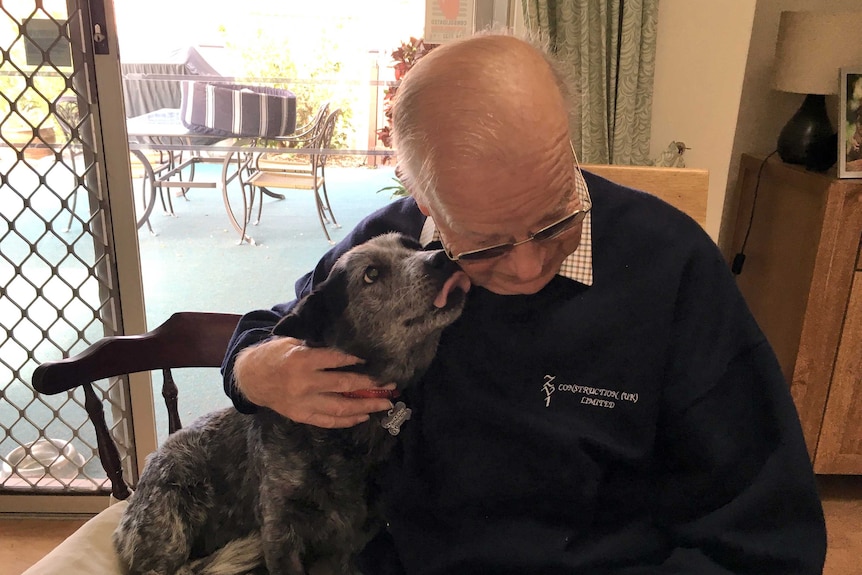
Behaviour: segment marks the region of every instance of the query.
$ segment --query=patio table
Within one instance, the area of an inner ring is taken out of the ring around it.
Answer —
[[[250,203],[243,180],[251,161],[254,148],[241,146],[218,147],[218,151],[223,152],[222,157],[208,157],[201,155],[200,133],[193,132],[182,124],[179,109],[165,108],[127,119],[127,132],[129,139],[130,151],[141,161],[152,190],[151,196],[146,202],[144,220],[151,214],[155,204],[155,190],[180,188],[184,192],[191,188],[221,188],[224,203],[229,221],[240,236],[239,244],[246,241],[254,245],[254,240],[246,234],[249,219]],[[195,179],[195,168],[196,164],[219,164],[222,168],[220,178],[216,181]],[[239,177],[243,208],[238,219],[232,207],[227,185]],[[164,160],[154,165],[144,154],[144,149],[167,153]],[[188,158],[177,157],[175,152],[191,151]],[[182,180],[182,171],[189,167],[189,180]],[[172,206],[165,211],[173,216]]]

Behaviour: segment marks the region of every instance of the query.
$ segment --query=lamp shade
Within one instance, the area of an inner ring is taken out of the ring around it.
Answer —
[[[797,12],[785,11],[781,13],[775,60],[773,86],[776,90],[793,93],[826,95],[839,93],[839,68],[854,65],[862,65],[862,12],[825,13],[817,12]]]

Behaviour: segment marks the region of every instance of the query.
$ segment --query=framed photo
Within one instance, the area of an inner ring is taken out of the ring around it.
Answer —
[[[840,106],[838,138],[839,142],[838,165],[838,178],[862,178],[862,66],[849,68],[840,68]]]

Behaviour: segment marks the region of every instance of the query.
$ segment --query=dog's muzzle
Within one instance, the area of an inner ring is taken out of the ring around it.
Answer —
[[[434,306],[439,309],[447,308],[450,294],[457,288],[466,295],[472,285],[468,277],[457,264],[449,259],[442,250],[436,250],[432,252],[428,252],[430,256],[426,264],[437,277],[444,278],[443,284],[434,301]]]

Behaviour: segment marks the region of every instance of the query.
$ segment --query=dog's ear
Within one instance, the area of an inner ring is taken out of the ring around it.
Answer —
[[[295,307],[277,323],[273,330],[273,335],[294,337],[303,340],[310,346],[326,346],[331,343],[327,337],[327,333],[337,322],[346,307],[346,279],[344,275],[339,273],[333,273],[310,293],[297,303]]]

